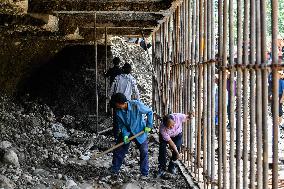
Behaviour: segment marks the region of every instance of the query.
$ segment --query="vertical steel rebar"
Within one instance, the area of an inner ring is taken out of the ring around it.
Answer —
[[[212,179],[211,189],[215,189],[215,137],[216,126],[215,122],[216,114],[215,110],[217,109],[214,107],[219,105],[215,103],[216,101],[216,95],[215,75],[215,71],[216,65],[214,61],[212,64],[212,78],[211,84],[212,82],[212,89],[211,87],[212,93],[212,106],[211,104],[212,109],[211,111],[212,116],[213,120],[212,118],[211,143],[211,181]],[[211,59],[215,59],[215,15],[215,1],[213,0],[211,0],[210,6],[211,16],[211,40]]]
[[[98,70],[97,53],[97,38],[96,34],[97,36],[96,25],[96,14],[95,12],[94,19],[94,39],[95,55],[95,84],[96,82],[95,86],[96,96],[95,98],[96,108],[95,112],[96,116],[96,126],[95,130],[97,134],[98,132],[98,115],[99,117],[98,112],[99,114],[98,107]]]
[[[195,46],[196,38],[196,1],[193,1],[192,12],[192,28],[191,26],[192,32],[192,38],[191,49],[191,53],[190,66],[193,73],[194,71],[194,76],[191,75],[192,79],[191,80],[191,98],[193,101],[193,96],[194,96],[194,100],[195,106],[194,104],[195,120],[195,137],[194,137],[196,140],[196,134],[197,122],[196,120],[197,116],[197,112],[196,108],[197,100],[196,96],[197,92],[197,69],[194,65],[196,64],[196,55],[195,57],[196,51],[196,44]],[[193,126],[192,124],[190,128],[191,138],[190,153],[191,171],[193,171],[193,150],[193,146],[196,146],[196,143],[194,141],[193,136]],[[193,111],[193,104],[191,104],[191,111]],[[194,95],[193,93],[193,86],[194,88]],[[196,147],[195,148],[195,155],[196,153]],[[194,170],[195,172],[197,171],[195,170]],[[194,83],[194,87],[193,85]]]
[[[187,74],[186,78],[187,82],[187,90],[186,88],[187,93],[186,97],[186,101],[189,101],[189,103],[187,103],[187,113],[193,111],[191,110],[192,100],[191,82],[192,76],[191,78],[192,74],[190,64],[191,51],[190,49],[191,31],[189,27],[190,27],[191,13],[191,6],[190,8],[191,2],[188,1],[190,0],[186,0],[185,3],[185,15],[186,23],[185,27],[186,43],[186,62]],[[188,123],[187,136],[187,162],[188,162],[187,166],[190,167],[189,162],[190,164],[191,148],[191,140],[192,136],[191,134],[192,120],[190,119]]]
[[[211,92],[212,96],[211,107],[211,116],[212,114],[211,124],[212,128],[211,126],[211,174],[210,172],[211,178],[211,189],[214,189],[215,187],[215,137],[215,130],[216,126],[215,121],[216,111],[215,113],[216,108],[214,107],[218,104],[214,103],[216,102],[216,94],[215,73],[215,63],[212,63],[211,70],[212,75],[211,80]]]
[[[105,74],[107,71],[108,67],[108,63],[107,48],[107,27],[105,27]],[[105,113],[107,113],[108,109],[108,103],[107,99],[108,95],[108,91],[107,78],[105,78]]]
[[[207,150],[207,173],[209,184],[212,184],[211,173],[211,155],[212,151],[211,147],[212,145],[211,140],[212,134],[211,136],[212,126],[212,100],[214,101],[214,98],[212,99],[212,76],[214,79],[214,74],[212,74],[212,50],[211,39],[212,41],[211,32],[212,32],[211,21],[212,14],[211,7],[211,0],[209,0],[207,3],[207,38],[206,36],[207,42],[206,46],[207,50],[207,60],[209,60],[208,69],[207,67],[208,75],[208,99],[207,118],[207,145],[208,143]]]
[[[262,122],[263,142],[263,189],[268,189],[268,126],[267,122],[268,112],[268,89],[267,85],[268,81],[268,70],[264,69],[262,71],[262,89],[263,93],[262,98]],[[266,1],[261,1],[260,9],[261,15],[261,62],[263,65],[267,64],[267,60],[266,56],[267,52],[267,46],[266,35],[267,31],[266,18],[267,18],[266,11]]]
[[[230,85],[229,92],[230,90],[229,101],[230,105],[229,107],[230,113],[229,117],[230,131],[230,163],[229,161],[230,169],[230,189],[235,189],[235,182],[236,184],[235,177],[235,139],[234,141],[235,133],[235,107],[235,90],[234,92],[235,83],[234,79],[235,75],[235,70],[233,69],[231,70],[230,71]],[[232,67],[234,64],[234,30],[233,32],[234,26],[234,2],[233,0],[229,0],[229,63]]]
[[[248,69],[244,69],[243,72],[243,187],[244,189],[248,188],[248,117],[249,113],[248,110],[248,106],[245,105],[248,104]],[[249,62],[248,50],[249,44],[249,7],[248,0],[244,0],[244,14],[243,35],[243,63],[246,67],[247,66]]]
[[[198,166],[198,160],[199,156],[198,151],[199,147],[198,138],[198,113],[199,115],[198,108],[198,90],[199,84],[198,80],[199,76],[199,69],[195,62],[195,119],[195,147],[194,151],[195,153],[194,166],[195,178],[198,173],[199,175]]]
[[[221,91],[222,87],[223,73],[220,68],[218,72],[219,75],[218,86],[218,188],[222,188],[222,165],[223,161],[221,160],[223,159],[222,152],[223,149],[222,144],[223,141],[222,136],[223,136],[222,133],[223,129],[222,131],[222,103],[223,95]],[[221,63],[219,60],[219,67]]]
[[[208,87],[207,83],[208,79],[207,63],[207,33],[207,1],[204,1],[204,8],[203,31],[203,38],[202,42],[203,60],[204,64],[203,62],[203,166],[204,184],[204,188],[206,189],[208,185],[208,159],[207,152],[208,154],[208,140],[207,136],[208,134],[207,130],[208,126],[208,102],[207,104],[208,96]]]
[[[207,66],[205,63],[203,66],[203,78],[204,76],[203,83],[203,145],[203,167],[204,183],[205,181],[204,185],[206,188],[207,184],[207,164],[207,128],[207,108],[207,78]]]
[[[272,109],[273,121],[273,153],[272,174],[272,188],[274,189],[278,188],[278,141],[279,115],[279,99],[278,95],[279,85],[278,78],[279,80],[278,73],[276,67],[274,67],[272,71],[273,93],[272,97],[273,99]],[[278,17],[279,7],[278,0],[272,0],[272,9],[271,13],[272,21],[272,64],[277,66],[278,62],[278,52],[277,48],[278,28]]]
[[[256,138],[255,129],[255,102],[255,76],[255,72],[252,68],[250,71],[250,185],[249,185],[251,189],[255,189],[255,136]],[[252,66],[255,62],[255,0],[250,0],[250,63]]]
[[[262,169],[263,164],[262,151],[263,153],[262,136],[262,108],[261,110],[262,102],[262,93],[261,93],[257,91],[261,91],[261,71],[260,69],[256,69],[256,92],[257,90],[256,97],[256,128],[257,134],[256,138],[257,142],[257,187],[259,188],[263,188],[263,167]],[[260,0],[256,0],[255,2],[256,8],[256,64],[259,65],[261,64],[261,35],[260,14]]]
[[[195,90],[197,91],[196,96],[196,105],[197,113],[196,117],[197,121],[196,120],[197,125],[196,130],[196,150],[195,148],[196,154],[196,161],[195,159],[196,165],[195,163],[196,169],[197,179],[199,182],[199,174],[200,162],[201,142],[201,137],[200,133],[201,127],[201,108],[200,110],[201,102],[200,96],[201,90],[200,91],[201,86],[200,75],[201,75],[200,71],[199,60],[199,54],[200,56],[199,49],[200,43],[198,42],[200,37],[199,23],[200,17],[199,11],[200,9],[200,1],[198,0],[196,2],[196,40],[196,46],[195,51],[196,49],[195,56],[196,56],[195,60],[197,77],[195,78],[197,79],[196,83],[197,87]]]
[[[223,155],[223,188],[227,189],[227,147],[226,143],[227,136],[226,138],[227,128],[227,106],[225,102],[227,102],[227,95],[225,95],[227,92],[227,71],[223,69],[222,88],[222,111],[222,136],[222,143],[223,151],[222,149]],[[228,17],[227,19],[228,11],[228,0],[224,0],[223,5],[223,39],[222,64],[224,67],[227,66],[227,49],[228,45],[227,44],[228,38],[227,34],[228,26]]]
[[[222,154],[222,141],[223,143],[222,136],[223,136],[222,133],[222,103],[223,95],[221,91],[222,89],[222,78],[223,74],[220,68],[219,70],[219,74],[218,89],[218,188],[221,188],[222,186],[222,157],[223,159]],[[222,56],[221,55],[223,51],[223,0],[218,0],[218,58],[218,64],[219,68],[222,66],[221,59]]]
[[[242,80],[242,71],[240,67],[238,67],[237,70],[237,115],[236,136],[236,189],[240,189],[241,187],[241,142],[242,116],[241,109],[242,111],[242,96],[241,92]],[[242,64],[242,34],[243,36],[242,29],[242,0],[237,0],[237,64],[240,65]]]

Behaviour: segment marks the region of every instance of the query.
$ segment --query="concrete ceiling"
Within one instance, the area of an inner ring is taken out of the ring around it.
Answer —
[[[123,36],[136,37],[141,36],[142,31],[147,36],[151,34],[163,20],[166,16],[170,14],[180,2],[180,0],[12,0],[2,0],[5,2],[0,2],[0,34],[16,35],[29,37],[42,35],[60,39],[66,39],[66,36],[74,35],[73,40],[78,39],[90,41],[94,40],[95,36],[95,31],[94,27],[97,26],[96,34],[97,39],[104,38],[105,28],[107,28],[107,34],[114,36]]]

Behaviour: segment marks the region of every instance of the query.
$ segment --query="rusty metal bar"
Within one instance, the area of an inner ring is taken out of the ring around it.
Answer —
[[[230,104],[229,109],[230,114],[229,114],[230,134],[230,156],[229,160],[230,172],[230,180],[229,185],[231,189],[235,189],[236,184],[235,173],[235,139],[234,141],[235,133],[235,115],[234,111],[235,103],[235,97],[234,99],[235,93],[234,88],[235,82],[235,78],[234,80],[235,75],[235,71],[233,69],[230,74],[230,85],[229,92],[230,90],[229,101]],[[234,24],[234,2],[233,0],[229,0],[229,63],[230,65],[234,65],[234,30],[233,32]]]
[[[249,114],[247,105],[249,100],[248,95],[248,78],[249,74],[247,69],[244,69],[243,72],[243,184],[243,188],[248,188],[248,118]],[[248,66],[249,62],[248,50],[249,44],[249,6],[248,1],[250,0],[244,0],[244,14],[243,35],[243,64]]]
[[[222,188],[222,170],[223,156],[222,158],[223,151],[222,153],[223,148],[222,143],[223,142],[222,135],[222,126],[221,126],[223,122],[222,119],[222,110],[223,112],[222,105],[223,101],[222,103],[223,96],[222,91],[221,93],[223,86],[222,88],[223,73],[220,69],[219,72],[218,91],[218,188]],[[218,57],[217,57],[220,61],[220,57],[222,57],[223,47],[223,0],[218,0]],[[221,66],[221,62],[219,62],[219,66]]]
[[[105,70],[104,70],[106,74],[108,67],[108,63],[107,48],[107,27],[105,27]],[[107,99],[108,95],[108,89],[107,78],[105,78],[105,113],[107,113],[108,109],[108,103]]]
[[[227,101],[227,94],[226,96],[227,90],[227,74],[226,70],[223,70],[222,87],[222,111],[223,109],[222,114],[222,143],[223,151],[222,149],[223,155],[223,188],[227,188],[227,148],[226,144],[227,122],[227,106],[225,102]],[[228,11],[228,0],[224,0],[223,5],[223,47],[222,56],[223,60],[222,65],[225,66],[227,65],[227,47],[228,47],[227,43],[228,39],[227,35],[228,25],[228,17],[227,19]]]
[[[195,99],[196,97],[196,107],[197,111],[196,120],[197,125],[196,126],[196,150],[195,148],[196,153],[195,168],[197,176],[197,181],[200,181],[200,177],[199,170],[201,162],[201,156],[200,158],[201,148],[201,118],[202,112],[200,108],[201,108],[201,100],[200,96],[201,92],[201,81],[200,77],[201,73],[200,68],[198,65],[196,68],[196,74],[197,72],[196,78],[196,82],[197,88],[194,90],[198,91],[196,93]],[[200,56],[199,49],[200,43],[198,42],[200,37],[199,38],[200,33],[199,26],[200,15],[199,13],[200,7],[200,1],[198,0],[196,2],[196,47],[195,57],[196,55],[195,62],[197,65],[199,62],[199,54]]]
[[[207,65],[204,65],[203,70],[203,143],[202,141],[203,149],[203,168],[204,182],[205,188],[207,185],[207,160],[208,162],[207,155],[207,128],[208,124],[207,119],[208,119],[207,104],[207,86],[208,88],[207,83],[208,76],[207,73]]]
[[[253,189],[255,188],[255,139],[256,135],[255,126],[255,102],[255,87],[250,87],[250,188]],[[254,64],[255,62],[255,0],[250,0],[250,64]],[[250,86],[255,86],[255,71],[251,69],[250,72]]]
[[[236,136],[236,189],[240,189],[241,187],[241,137],[242,117],[241,113],[242,105],[242,96],[241,92],[242,88],[242,70],[239,68],[237,68],[237,115]],[[243,36],[242,29],[242,2],[243,1],[239,0],[237,2],[237,64],[241,65],[242,63],[242,34]]]
[[[216,102],[215,104],[216,97],[215,76],[215,64],[212,64],[211,69],[212,76],[211,79],[211,92],[212,96],[211,107],[211,116],[212,114],[211,124],[212,128],[211,129],[211,170],[210,174],[211,178],[211,187],[213,189],[215,188],[215,185],[212,184],[213,181],[215,181],[215,137],[215,127],[216,129],[215,118],[216,114],[215,110],[215,106],[217,106]]]
[[[216,129],[215,118],[216,114],[215,110],[217,109],[214,107],[219,105],[215,103],[216,98],[215,75],[215,62],[213,62],[212,65],[212,71],[211,69],[212,75],[212,82],[211,80],[212,89],[211,87],[212,93],[212,108],[211,112],[212,116],[213,120],[212,118],[211,143],[211,185],[211,189],[215,189],[215,185],[212,183],[215,182],[215,168],[216,170],[215,163],[215,137],[216,139],[215,134]],[[212,23],[215,23],[215,1],[213,0],[209,0],[211,1],[210,6],[211,16],[211,34],[212,32],[211,39],[211,57],[209,58],[214,59],[215,57],[215,24]]]
[[[214,79],[215,74],[212,74],[212,64],[209,64],[207,68],[208,78],[208,85],[207,83],[208,89],[207,94],[208,98],[207,117],[207,143],[207,166],[208,186],[212,183],[211,166],[212,151],[211,147],[212,140],[211,142],[212,133],[211,135],[212,127],[212,102],[215,98],[212,99],[212,85],[215,86],[212,82],[212,76]],[[207,35],[206,39],[207,43],[206,42],[207,53],[206,62],[208,59],[212,59],[212,53],[211,55],[212,50],[211,41],[211,34],[212,30],[211,25],[211,19],[212,15],[211,8],[211,0],[210,0],[206,2],[207,4],[207,8],[206,10],[207,14],[206,18],[207,30],[206,35]]]
[[[207,181],[208,175],[208,155],[207,157],[208,149],[208,137],[207,139],[208,131],[207,133],[208,125],[208,102],[207,104],[208,96],[208,75],[207,66],[209,66],[205,64],[204,66],[203,64],[203,143],[202,141],[203,147],[203,175],[204,188],[208,188],[208,179]],[[203,57],[202,61],[207,61],[207,33],[207,13],[207,1],[204,1],[204,8],[203,12],[204,16],[203,23],[203,30],[202,49],[202,53]]]
[[[190,54],[191,53],[190,65],[194,64],[195,63],[196,47],[195,43],[196,41],[196,1],[193,1],[192,14],[192,25],[191,30],[192,28],[192,35],[191,50]],[[192,74],[194,71],[194,77],[191,73],[191,86],[190,90],[192,95],[191,94],[191,98],[192,100],[194,95],[194,103],[195,121],[195,133],[196,133],[197,123],[196,118],[197,120],[197,109],[196,111],[197,103],[197,79],[197,68],[194,69],[191,65],[190,67],[192,70]],[[190,157],[191,167],[191,171],[193,171],[194,158],[193,157],[193,149],[196,155],[196,144],[197,144],[193,139],[193,126],[192,124],[190,128],[191,138],[190,153],[191,153]],[[193,102],[191,105],[191,111],[193,111]],[[193,88],[194,90],[194,94],[192,94],[193,92]],[[193,146],[195,146],[195,151],[193,147]],[[196,174],[196,169],[194,169],[194,170]],[[196,134],[194,138],[196,139]]]
[[[257,69],[256,72],[256,92],[257,90],[256,97],[256,128],[257,133],[256,137],[257,143],[257,187],[259,188],[263,188],[263,170],[262,165],[263,167],[262,154],[263,149],[262,142],[262,108],[261,110],[262,102],[262,93],[257,92],[262,90],[261,89],[261,70]],[[260,15],[260,0],[256,0],[255,2],[256,8],[256,64],[261,64],[261,36]]]
[[[221,127],[222,119],[222,103],[223,96],[221,91],[222,87],[223,72],[219,70],[218,87],[218,188],[222,188],[222,162],[223,164],[222,158],[223,160],[222,153],[223,148],[222,145],[223,140],[222,137],[222,125]]]
[[[262,122],[263,142],[263,189],[268,189],[268,126],[267,122],[268,114],[268,89],[267,85],[268,81],[268,74],[267,70],[262,70],[262,89],[263,93],[262,98]],[[260,7],[261,25],[261,61],[262,65],[268,64],[267,63],[267,57],[266,59],[267,51],[267,43],[266,36],[267,38],[266,32],[267,28],[266,21],[267,16],[266,13],[266,3],[265,1],[261,1]]]
[[[273,189],[277,189],[278,187],[278,136],[279,120],[278,115],[279,117],[279,99],[278,95],[279,85],[278,79],[279,79],[278,73],[276,68],[274,67],[272,71],[273,93],[272,97],[273,99],[272,109],[273,121],[273,150],[272,181],[272,187]],[[277,65],[279,63],[278,60],[277,40],[278,36],[278,17],[279,7],[278,0],[272,0],[272,9],[271,13],[272,21],[272,63],[273,65]]]
[[[95,112],[96,116],[96,125],[95,132],[98,133],[98,112],[99,114],[98,105],[99,107],[98,103],[99,99],[98,98],[98,69],[97,52],[97,44],[96,27],[96,14],[95,12],[94,19],[94,40],[95,56],[95,84],[96,82],[95,86],[96,96],[95,98],[96,108]]]
[[[189,67],[190,61],[189,63],[190,51],[190,46],[189,44],[191,35],[191,31],[189,27],[190,23],[190,10],[190,4],[189,0],[186,0],[185,3],[185,26],[186,44],[185,50],[186,52],[186,82],[186,95],[185,100],[187,101],[186,106],[186,112],[192,111],[191,110],[191,105],[192,101],[191,94],[191,68]],[[187,159],[186,159],[188,163],[187,165],[188,167],[190,166],[190,162],[191,150],[190,151],[191,141],[191,124],[192,120],[191,119],[188,121],[187,130]]]

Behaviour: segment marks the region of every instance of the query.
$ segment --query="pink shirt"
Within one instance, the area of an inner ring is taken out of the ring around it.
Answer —
[[[182,133],[182,122],[185,122],[187,117],[187,115],[179,113],[172,113],[174,114],[169,114],[172,116],[175,123],[173,128],[171,129],[166,128],[163,124],[161,124],[160,131],[160,132],[162,136],[165,141],[168,141],[172,138],[170,137],[174,137],[181,133]]]

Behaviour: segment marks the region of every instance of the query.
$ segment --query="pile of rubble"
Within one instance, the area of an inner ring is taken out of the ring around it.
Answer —
[[[141,100],[148,105],[151,105],[152,101],[152,71],[151,54],[152,50],[150,48],[147,53],[140,45],[134,43],[130,43],[123,39],[119,37],[114,37],[111,42],[111,50],[114,58],[115,57],[119,57],[121,60],[122,64],[126,63],[130,63],[132,65],[133,71],[132,69],[133,74],[137,81],[138,89],[140,90],[141,96]]]
[[[120,188],[123,186],[127,188],[152,188],[186,188],[187,185],[181,174],[174,178],[170,175],[162,179],[154,179],[157,162],[158,153],[157,134],[150,135],[150,148],[149,146],[151,174],[147,181],[140,181],[139,160],[139,151],[132,147],[122,168],[121,173],[117,178],[113,178],[108,170],[111,164],[111,153],[95,160],[86,161],[92,154],[100,152],[110,148],[113,144],[113,138],[107,135],[98,135],[77,130],[70,127],[77,120],[71,116],[66,115],[61,118],[57,118],[49,107],[32,102],[24,102],[22,106],[17,105],[9,99],[5,97],[0,97],[0,184],[0,188],[104,188]],[[110,127],[112,120],[106,120],[100,127]]]

